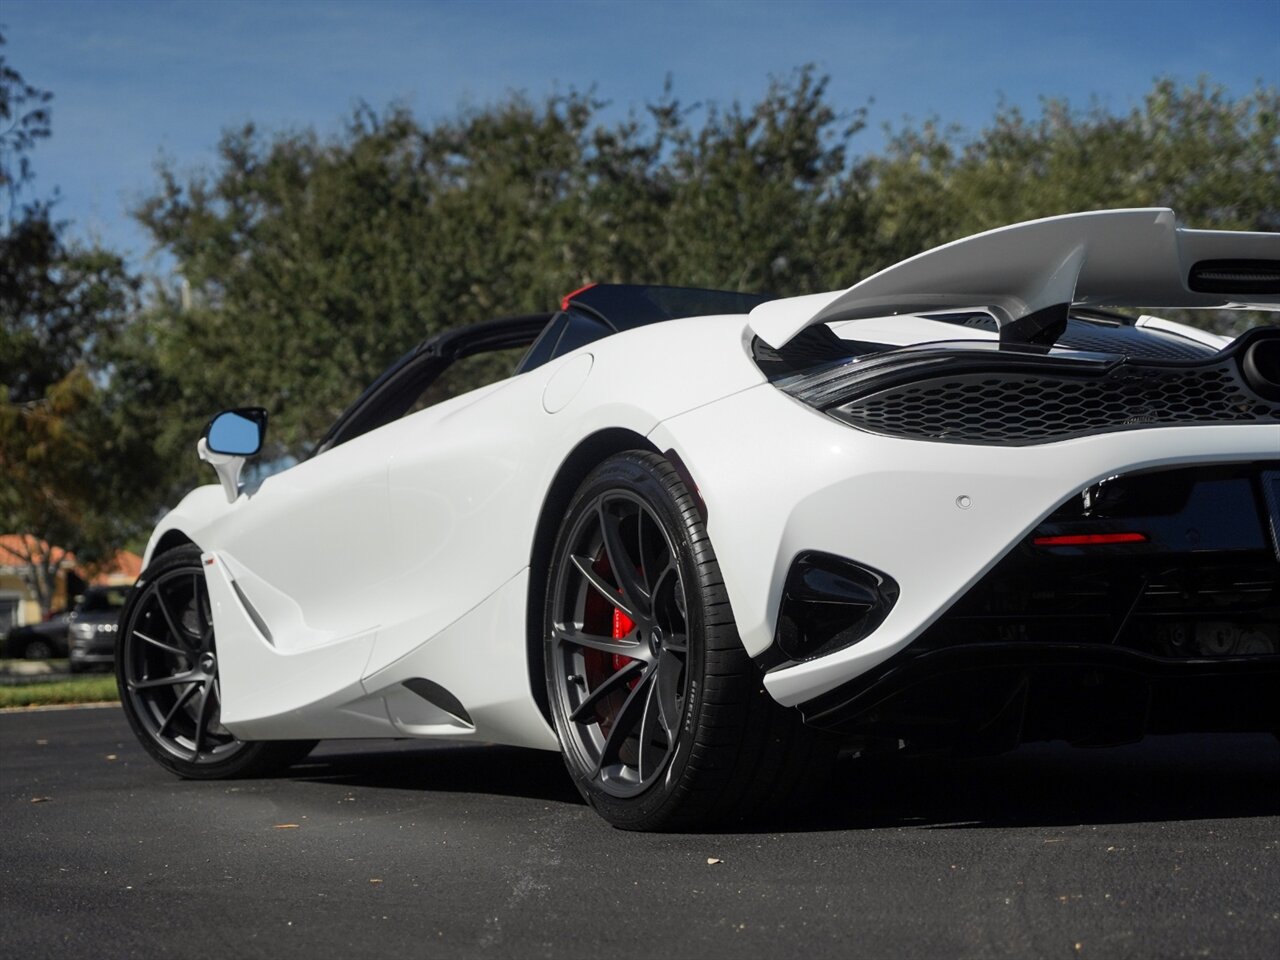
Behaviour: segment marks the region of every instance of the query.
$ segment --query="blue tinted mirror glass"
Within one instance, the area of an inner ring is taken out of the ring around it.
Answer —
[[[220,413],[212,422],[207,433],[206,442],[209,450],[216,453],[239,456],[250,456],[257,453],[262,443],[262,425],[257,421],[234,411]]]

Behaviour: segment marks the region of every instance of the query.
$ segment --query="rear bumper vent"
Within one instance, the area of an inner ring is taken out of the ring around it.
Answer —
[[[809,660],[849,646],[866,637],[881,624],[899,596],[899,585],[888,575],[837,556],[815,551],[801,553],[793,563],[785,582],[776,633],[776,647],[781,654],[793,662]]]

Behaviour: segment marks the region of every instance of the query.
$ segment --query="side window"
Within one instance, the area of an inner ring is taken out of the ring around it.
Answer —
[[[525,372],[536,368],[546,363],[552,358],[555,347],[564,329],[568,314],[562,312],[541,334],[529,349],[525,356],[520,362],[517,372]]]
[[[537,340],[520,363],[517,372],[523,372],[534,369],[557,357],[594,341],[610,335],[615,331],[601,320],[591,315],[575,310],[559,313],[556,319]]]
[[[517,364],[548,319],[547,315],[531,315],[504,319],[444,333],[416,347],[385,371],[338,419],[312,452],[314,456],[401,418],[459,395],[507,378],[518,372]]]
[[[570,312],[568,322],[551,356],[557,357],[609,335],[611,331],[602,321],[583,313]]]

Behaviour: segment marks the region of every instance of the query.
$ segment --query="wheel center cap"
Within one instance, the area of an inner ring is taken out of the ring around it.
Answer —
[[[199,664],[203,671],[211,675],[216,671],[216,656],[212,653],[205,653],[200,657]]]
[[[656,656],[660,652],[663,638],[663,634],[660,627],[654,626],[650,632],[649,642],[651,653]]]

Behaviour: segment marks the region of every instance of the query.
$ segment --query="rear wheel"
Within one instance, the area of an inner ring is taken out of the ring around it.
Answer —
[[[835,753],[827,739],[802,726],[798,712],[780,707],[764,692],[760,674],[739,641],[717,562],[693,497],[670,463],[654,453],[633,451],[606,460],[586,479],[569,506],[554,549],[545,608],[545,664],[551,714],[571,776],[586,799],[613,825],[630,829],[674,829],[717,820],[731,821],[767,813],[805,788],[818,786]]]
[[[162,765],[182,777],[201,779],[254,776],[285,766],[307,755],[315,741],[248,742],[239,740],[221,724],[221,695],[213,620],[200,550],[188,545],[162,555],[140,577],[121,616],[121,633],[116,654],[116,676],[124,711],[141,744]]]

